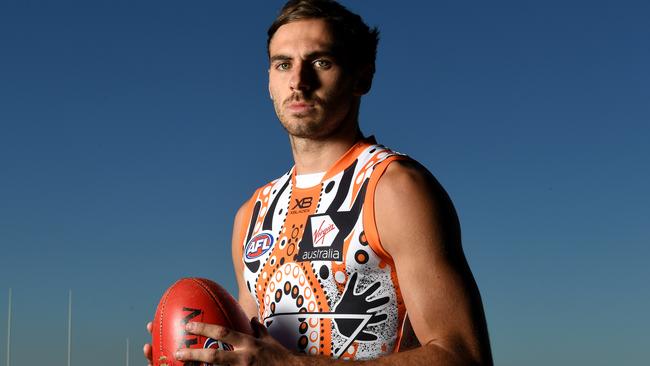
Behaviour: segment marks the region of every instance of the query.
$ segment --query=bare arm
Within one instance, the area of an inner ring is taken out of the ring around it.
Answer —
[[[244,271],[242,257],[243,251],[242,242],[244,238],[242,234],[246,228],[246,221],[248,218],[246,217],[248,202],[239,208],[236,214],[233,227],[232,236],[232,257],[233,265],[238,286],[238,301],[240,305],[249,318],[249,319],[258,315],[258,308],[255,300],[247,289],[244,278]]]
[[[472,364],[491,365],[492,361],[485,318],[479,292],[462,250],[459,223],[451,201],[444,190],[425,168],[414,162],[396,161],[389,166],[377,185],[375,200],[375,217],[383,247],[393,257],[402,293],[413,329],[422,347],[403,353],[398,353],[376,360],[376,364],[429,365],[468,365]]]
[[[377,185],[375,196],[375,218],[382,245],[394,260],[401,291],[413,331],[422,346],[411,350],[364,362],[368,365],[493,365],[484,313],[479,292],[462,250],[459,223],[451,201],[444,190],[424,167],[412,161],[397,161],[390,164]],[[318,361],[306,360],[308,364],[334,365],[344,361],[318,359]]]
[[[396,161],[389,166],[377,185],[375,197],[375,217],[383,248],[393,257],[402,294],[414,333],[422,346],[411,350],[364,362],[368,365],[492,365],[492,361],[485,319],[479,292],[462,251],[458,220],[450,200],[442,188],[427,171],[416,163]],[[258,322],[252,321],[257,337],[252,337],[215,325],[189,323],[188,331],[228,342],[236,347],[234,352],[227,352],[212,350],[181,350],[178,359],[237,365],[350,365],[358,362],[296,355],[278,344]],[[250,297],[244,283],[241,259],[241,239],[233,234],[233,259],[240,291],[240,302],[249,315],[257,312],[254,299]],[[240,210],[235,221],[235,233],[240,232],[244,213]]]

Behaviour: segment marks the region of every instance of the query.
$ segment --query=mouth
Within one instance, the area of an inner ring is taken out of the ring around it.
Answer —
[[[314,103],[298,102],[292,102],[287,105],[288,110],[294,113],[298,114],[302,114],[311,112],[316,109],[315,108],[316,105]]]

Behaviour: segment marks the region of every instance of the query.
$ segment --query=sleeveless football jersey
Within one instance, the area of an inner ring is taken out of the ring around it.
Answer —
[[[392,258],[382,248],[374,221],[374,193],[377,182],[390,162],[407,158],[378,144],[371,138],[357,143],[327,171],[320,184],[310,188],[295,188],[295,168],[276,180],[258,189],[248,203],[246,230],[240,234],[243,249],[244,279],[259,308],[259,318],[273,336],[289,349],[309,354],[345,359],[372,359],[397,350],[405,317],[405,310]]]

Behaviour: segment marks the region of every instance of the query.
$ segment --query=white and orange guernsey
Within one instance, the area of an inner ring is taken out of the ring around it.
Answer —
[[[243,248],[244,278],[250,292],[257,302],[261,321],[273,336],[289,349],[313,355],[323,355],[335,358],[360,360],[374,358],[396,351],[400,342],[406,314],[393,262],[390,256],[382,247],[374,220],[374,195],[377,182],[391,161],[409,158],[390,150],[370,138],[358,142],[327,171],[319,184],[309,188],[296,188],[295,167],[281,177],[258,189],[247,204],[246,211],[247,224],[239,237]]]

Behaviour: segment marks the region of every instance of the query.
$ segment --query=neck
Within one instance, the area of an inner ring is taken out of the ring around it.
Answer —
[[[315,139],[290,136],[290,141],[297,174],[307,174],[326,171],[344,154],[357,142],[363,138],[363,136],[356,122],[354,123],[346,123],[347,128],[343,128],[335,133],[324,138]]]

